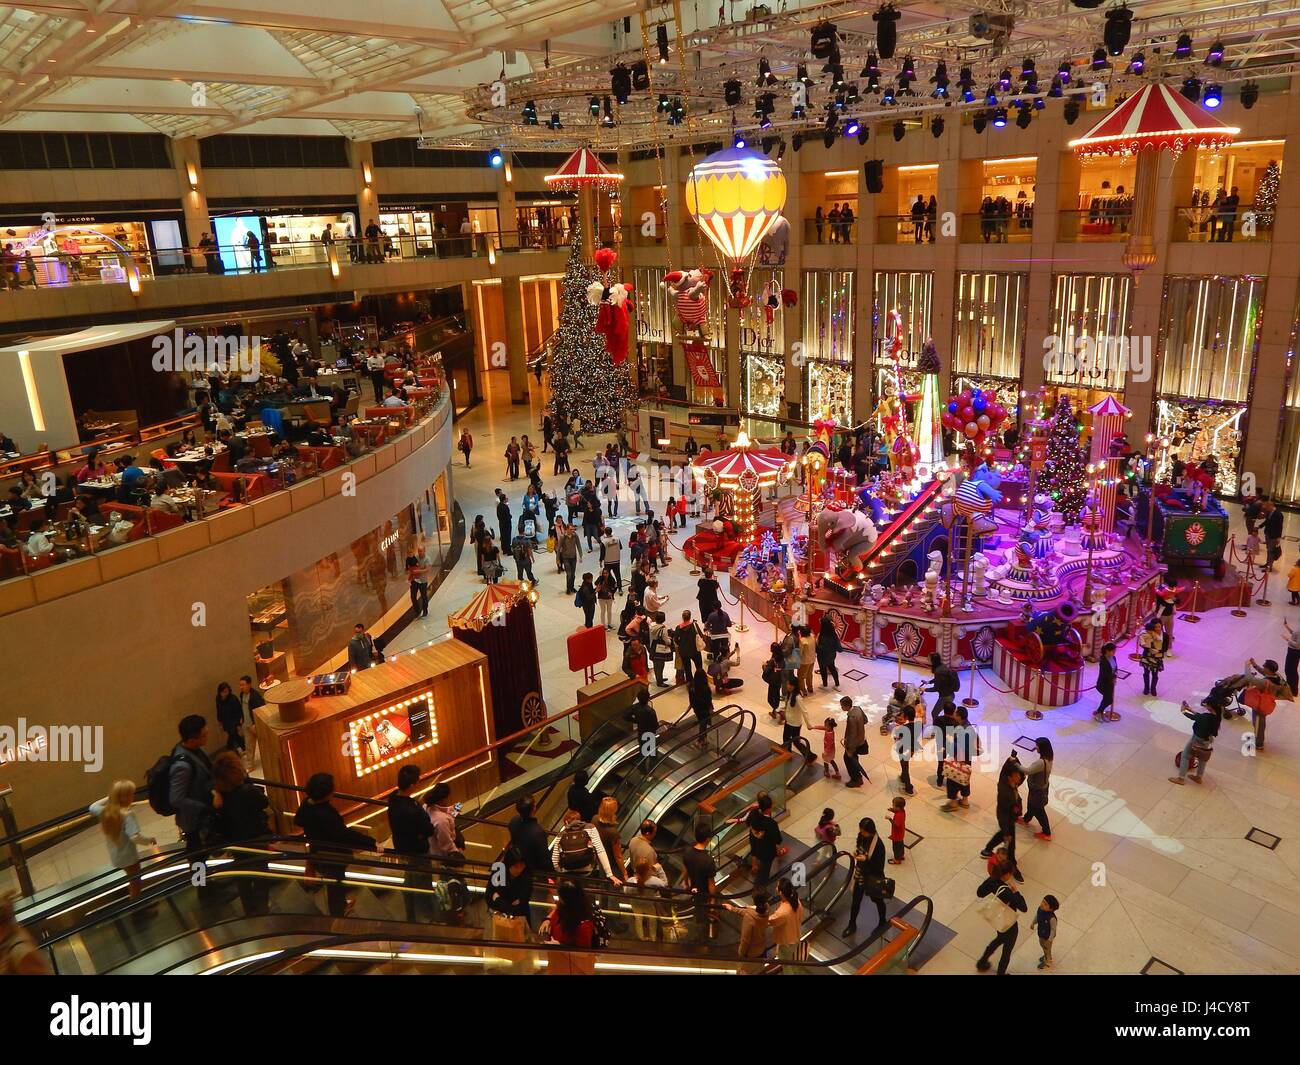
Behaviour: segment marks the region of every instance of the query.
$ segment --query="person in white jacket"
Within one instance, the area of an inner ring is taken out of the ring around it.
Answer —
[[[105,836],[110,860],[114,867],[123,870],[128,876],[128,893],[133,899],[141,893],[139,845],[154,847],[157,841],[142,834],[136,817],[131,811],[137,786],[130,780],[118,780],[112,786],[107,796],[92,803],[88,811],[96,817]]]

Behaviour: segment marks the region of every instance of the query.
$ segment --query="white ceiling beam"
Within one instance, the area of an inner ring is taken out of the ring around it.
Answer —
[[[80,71],[78,77],[119,80],[179,81],[187,83],[200,82],[207,84],[257,85],[311,88],[325,88],[329,84],[324,80],[316,77],[275,74],[247,73],[232,74],[229,70],[202,70],[194,68],[136,68],[118,67],[102,64],[91,64]]]

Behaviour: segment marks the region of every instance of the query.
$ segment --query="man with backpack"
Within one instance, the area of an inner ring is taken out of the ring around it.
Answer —
[[[206,721],[201,715],[188,715],[180,721],[178,728],[180,741],[167,757],[158,761],[148,775],[149,804],[156,812],[164,816],[174,816],[187,854],[201,849],[206,825],[212,813],[213,779],[211,761],[204,749],[208,736]]]
[[[526,578],[535,585],[537,582],[532,568],[533,556],[533,543],[531,538],[522,534],[515,536],[512,542],[511,549],[516,565],[517,578],[520,582]]]
[[[428,857],[430,839],[434,833],[433,823],[411,793],[418,784],[421,776],[419,767],[413,762],[402,766],[398,773],[396,788],[389,798],[387,811],[393,851],[408,857],[407,870],[404,879],[405,886],[428,889],[431,885]],[[407,921],[418,920],[419,896],[413,892],[404,892],[403,897]]]
[[[616,884],[621,883],[610,865],[608,856],[595,826],[584,820],[578,810],[570,809],[564,814],[564,824],[551,847],[551,862],[556,871],[568,875],[593,875],[597,862],[606,876]]]

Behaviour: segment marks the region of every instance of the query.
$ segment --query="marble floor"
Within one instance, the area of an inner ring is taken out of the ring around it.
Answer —
[[[1189,732],[1178,701],[1197,702],[1215,678],[1241,670],[1247,657],[1284,659],[1283,618],[1300,622],[1300,609],[1288,609],[1284,572],[1273,577],[1272,607],[1253,607],[1245,620],[1223,610],[1206,613],[1199,624],[1179,624],[1175,653],[1161,679],[1159,699],[1141,696],[1141,672],[1121,652],[1117,704],[1123,719],[1104,726],[1091,720],[1092,701],[1048,711],[1039,723],[1026,719],[1027,704],[977,679],[971,721],[984,729],[990,751],[976,769],[970,808],[950,814],[939,809],[945,798],[921,766],[913,771],[916,793],[907,800],[908,829],[917,836],[902,866],[889,867],[903,901],[922,893],[933,898],[936,918],[958,933],[922,970],[926,973],[969,973],[992,932],[974,906],[985,863],[978,854],[993,829],[996,771],[1018,738],[1048,736],[1056,749],[1049,813],[1055,838],[1043,843],[1022,827],[1018,843],[1024,895],[1032,910],[1048,892],[1060,901],[1054,973],[1297,973],[1300,967],[1300,706],[1283,703],[1270,720],[1267,749],[1256,754],[1238,740],[1249,728],[1241,718],[1226,723],[1203,784],[1173,785],[1167,779]],[[474,435],[473,469],[454,459],[452,487],[469,523],[479,513],[495,528],[493,489],[503,486],[516,513],[525,482],[504,483],[504,448],[511,434],[539,436],[540,408],[509,405],[503,381],[493,380],[488,401],[462,419]],[[891,799],[901,791],[884,739],[870,726],[871,755],[863,760],[872,782],[857,791],[820,779],[791,798],[783,825],[795,836],[809,838],[823,808],[830,806],[849,837],[861,816],[883,822]],[[536,619],[545,694],[552,714],[572,705],[582,677],[568,673],[564,640],[582,621],[549,554],[534,564],[541,590]],[[431,602],[430,618],[413,623],[388,649],[400,651],[447,634],[446,614],[462,607],[482,586],[469,551]],[[757,711],[761,730],[776,741],[781,733],[768,716],[760,671],[773,629],[755,622],[740,639],[742,688],[734,700]],[[899,668],[892,662],[843,654],[840,673],[856,669],[866,676],[842,686],[877,722]],[[38,883],[51,883],[103,862],[102,843],[87,837],[34,862]],[[695,579],[679,556],[659,575],[670,613],[695,606]],[[1010,971],[1035,973],[1040,950],[1025,921]],[[838,715],[838,692],[817,689],[812,714]],[[662,718],[685,710],[685,694],[674,690],[656,701]],[[143,808],[143,829],[170,840],[175,832]],[[597,440],[586,440],[572,461],[586,471]],[[1300,540],[1284,540],[1283,571],[1300,551]],[[633,520],[625,508],[615,527],[624,543]],[[548,489],[560,488],[547,453],[543,468]],[[1300,519],[1289,515],[1287,536],[1300,533]],[[1269,834],[1259,843],[1247,838],[1253,828]],[[922,681],[920,672],[904,667],[904,678]]]

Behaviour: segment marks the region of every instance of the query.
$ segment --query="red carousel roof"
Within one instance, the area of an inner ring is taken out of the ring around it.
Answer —
[[[544,180],[552,188],[570,191],[575,191],[585,187],[613,187],[623,180],[623,174],[611,172],[590,149],[584,147],[574,151],[555,173],[544,176]]]
[[[727,450],[698,456],[693,464],[694,469],[700,471],[707,483],[717,483],[726,488],[753,486],[766,486],[776,483],[782,472],[789,464],[790,458],[775,447],[757,448],[749,444],[746,437]]]
[[[1131,413],[1129,409],[1121,404],[1112,396],[1107,396],[1098,403],[1088,408],[1088,412],[1095,417],[1120,416],[1125,416]]]
[[[1225,126],[1207,110],[1160,83],[1150,83],[1120,104],[1081,138],[1068,143],[1080,155],[1124,155],[1135,154],[1145,148],[1170,150],[1177,155],[1189,147],[1222,147],[1231,143],[1240,128]]]
[[[503,581],[485,586],[460,610],[448,615],[448,625],[454,629],[470,629],[480,631],[496,617],[510,612],[519,603],[527,600],[529,593],[520,582]]]

